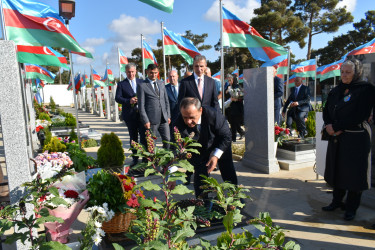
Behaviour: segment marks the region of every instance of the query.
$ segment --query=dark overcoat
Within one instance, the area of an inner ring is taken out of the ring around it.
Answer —
[[[328,143],[326,159],[326,165],[324,177],[327,183],[333,187],[353,191],[358,191],[370,189],[370,133],[369,126],[367,122],[375,103],[375,89],[372,84],[365,82],[353,82],[349,84],[341,83],[329,93],[323,112],[324,124],[331,124],[335,132],[342,131],[344,132],[337,136],[331,136]]]

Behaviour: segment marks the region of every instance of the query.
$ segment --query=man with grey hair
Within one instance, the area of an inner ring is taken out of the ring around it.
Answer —
[[[137,85],[142,83],[142,80],[135,77],[136,75],[136,65],[133,63],[128,63],[125,68],[126,77],[123,81],[119,82],[117,87],[115,99],[117,103],[122,104],[122,117],[127,127],[129,132],[130,142],[133,141],[138,142],[138,134],[140,135],[140,129],[142,125],[140,119],[138,108]],[[138,162],[138,157],[133,156],[133,161],[130,166],[135,166]],[[139,136],[142,144],[146,143],[143,140],[144,136]],[[133,153],[137,153],[134,150]]]
[[[178,74],[176,70],[171,70],[168,75],[169,77],[169,84],[165,86],[168,96],[170,109],[171,117],[170,130],[171,138],[173,141],[174,124],[179,114],[178,99],[179,85],[178,78]]]
[[[191,137],[203,146],[198,148],[199,154],[194,153],[189,161],[194,167],[195,172],[194,177],[194,186],[196,198],[204,191],[200,188],[203,184],[201,175],[209,176],[218,164],[221,175],[224,181],[228,181],[234,184],[238,183],[232,157],[231,142],[231,132],[227,123],[223,115],[217,110],[211,107],[204,106],[202,107],[199,99],[194,97],[186,97],[181,100],[180,107],[180,114],[176,122],[176,126],[179,130],[182,137],[193,136]]]

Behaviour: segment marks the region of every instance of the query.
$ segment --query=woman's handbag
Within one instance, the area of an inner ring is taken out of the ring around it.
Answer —
[[[331,137],[328,133],[325,128],[325,127],[324,123],[323,126],[321,130],[321,140],[324,141],[328,141],[330,138]]]

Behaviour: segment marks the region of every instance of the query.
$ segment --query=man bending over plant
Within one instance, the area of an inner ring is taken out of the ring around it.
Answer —
[[[202,107],[198,98],[188,97],[182,99],[180,106],[180,114],[177,120],[176,125],[180,132],[182,137],[190,136],[203,146],[198,149],[201,154],[194,154],[190,160],[190,162],[194,167],[194,186],[196,198],[204,191],[199,187],[203,184],[201,175],[209,176],[209,175],[218,164],[223,180],[237,185],[237,176],[234,168],[231,149],[231,132],[224,116],[215,109],[210,107]]]

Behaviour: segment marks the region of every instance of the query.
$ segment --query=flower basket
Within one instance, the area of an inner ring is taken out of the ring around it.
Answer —
[[[102,229],[107,233],[119,233],[126,232],[128,229],[132,220],[134,220],[136,218],[135,214],[131,213],[121,213],[119,212],[115,214],[115,215],[110,221],[102,223]]]
[[[128,229],[132,220],[136,218],[135,214],[131,213],[125,213],[117,212],[113,218],[110,221],[102,223],[102,230],[106,233],[119,233],[126,232]],[[113,174],[119,181],[121,185],[123,193],[125,193],[125,189],[119,176],[115,174]]]

